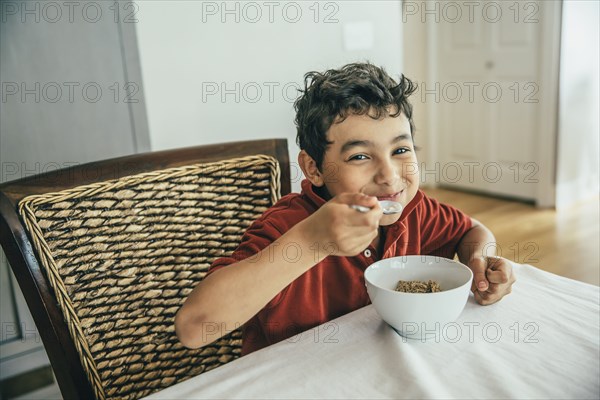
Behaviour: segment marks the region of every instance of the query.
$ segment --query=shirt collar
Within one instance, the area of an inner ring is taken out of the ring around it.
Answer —
[[[326,200],[322,198],[319,194],[316,193],[316,187],[312,185],[312,184],[308,179],[304,179],[301,183],[302,195],[306,196],[311,203],[316,207],[314,208],[319,208],[326,203]]]

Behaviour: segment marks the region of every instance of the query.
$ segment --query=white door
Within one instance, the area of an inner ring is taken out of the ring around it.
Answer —
[[[428,21],[433,53],[430,83],[421,88],[421,95],[426,101],[430,112],[431,124],[439,161],[432,172],[438,176],[440,185],[473,190],[547,203],[541,196],[553,187],[554,161],[547,153],[553,153],[556,138],[555,123],[557,81],[550,78],[556,73],[559,58],[551,50],[558,46],[545,34],[549,28],[559,29],[555,22],[561,6],[557,1],[485,1],[481,2],[430,2],[428,17],[439,16],[438,20]],[[557,66],[548,67],[553,61]]]

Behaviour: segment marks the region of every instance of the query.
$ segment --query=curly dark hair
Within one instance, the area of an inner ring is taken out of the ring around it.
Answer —
[[[412,135],[415,129],[412,117],[412,107],[407,98],[416,91],[418,85],[402,75],[398,84],[383,69],[367,62],[348,64],[339,69],[330,69],[323,73],[314,71],[306,73],[304,77],[304,90],[298,90],[303,94],[293,103],[296,111],[295,123],[297,127],[297,143],[301,149],[306,151],[316,162],[319,169],[321,169],[327,145],[332,144],[327,139],[327,132],[333,123],[342,122],[348,115],[355,114],[362,115],[366,114],[375,120],[385,116],[397,117],[402,111],[409,120]],[[389,110],[389,106],[394,106],[394,110]]]

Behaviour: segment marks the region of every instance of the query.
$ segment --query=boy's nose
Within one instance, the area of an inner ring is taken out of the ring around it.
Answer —
[[[376,183],[379,184],[390,185],[394,185],[400,179],[400,174],[396,166],[389,162],[382,162],[378,168],[378,172],[375,178]]]

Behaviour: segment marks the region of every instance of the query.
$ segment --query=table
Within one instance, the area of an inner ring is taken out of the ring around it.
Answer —
[[[432,330],[427,341],[404,339],[383,322],[372,306],[368,306],[279,343],[151,395],[149,399],[240,398],[462,398],[545,398],[600,398],[600,315],[600,292],[598,287],[554,275],[528,265],[514,264],[517,280],[510,295],[492,306],[479,306],[471,295],[463,312],[457,321]]]

